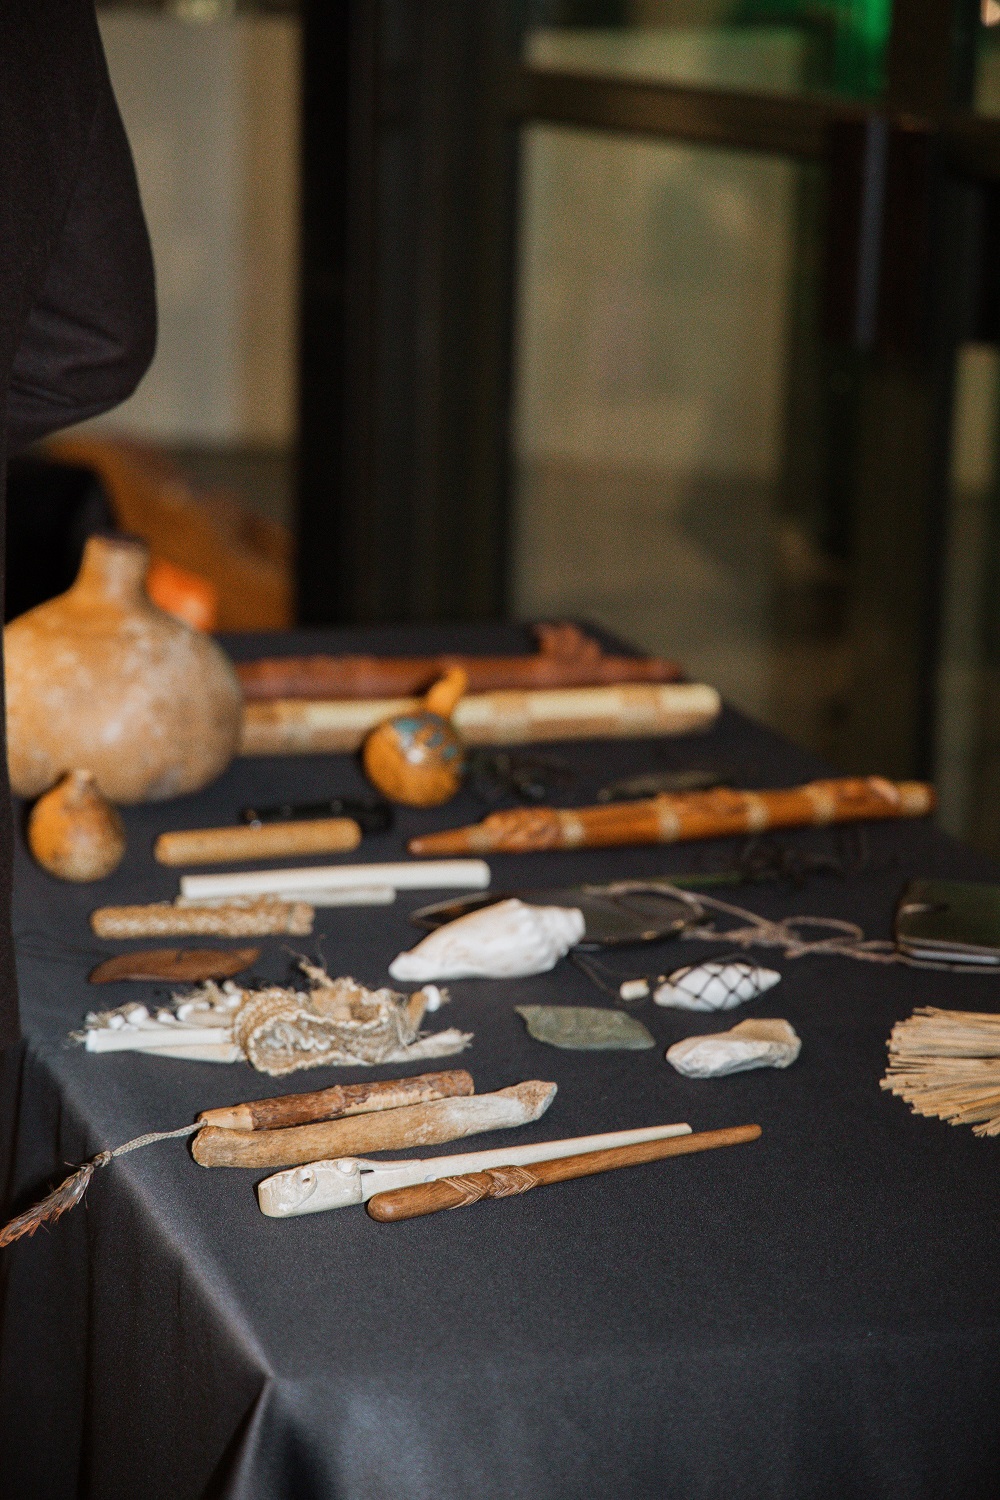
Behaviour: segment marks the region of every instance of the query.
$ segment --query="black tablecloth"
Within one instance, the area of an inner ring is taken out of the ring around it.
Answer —
[[[118,1160],[94,1179],[85,1208],[6,1252],[0,1373],[0,1491],[4,1496],[264,1500],[502,1500],[508,1497],[726,1497],[993,1497],[1000,1489],[1000,1278],[997,1274],[999,1144],[917,1117],[878,1088],[890,1026],[921,1003],[1000,1010],[1000,981],[817,958],[772,958],[783,982],[734,1018],[635,1007],[658,1041],[649,1052],[565,1053],[529,1040],[515,1002],[609,1003],[570,965],[519,983],[454,982],[450,1009],[433,1020],[475,1032],[467,1063],[480,1092],[531,1077],[556,1080],[560,1092],[543,1123],[504,1137],[521,1141],[685,1119],[697,1130],[757,1120],[764,1129],[758,1144],[630,1170],[395,1226],[375,1224],[360,1208],[277,1222],[260,1215],[253,1188],[262,1173],[199,1169],[181,1141],[160,1144]],[[99,887],[70,888],[19,857],[15,925],[27,949],[20,965],[26,1044],[5,1060],[9,1203],[21,1206],[71,1162],[145,1131],[184,1125],[202,1108],[282,1090],[248,1068],[84,1052],[65,1041],[89,1007],[135,996],[137,986],[96,992],[84,982],[96,949],[86,918],[95,903],[171,897],[177,876],[151,861],[156,831],[230,821],[245,803],[362,789],[350,757],[241,761],[202,796],[128,811],[129,851],[121,870]],[[804,889],[743,887],[733,898],[762,913],[846,915],[884,938],[897,892],[910,874],[989,875],[989,867],[923,824],[871,827],[869,864],[853,879],[815,878]],[[560,749],[582,771],[585,800],[607,776],[715,757],[758,785],[783,785],[823,771],[805,755],[728,711],[716,731],[698,741],[594,743]],[[700,1082],[684,1080],[663,1061],[663,1048],[686,1034],[726,1028],[741,1016],[785,1016],[802,1036],[802,1056],[792,1068]],[[415,941],[407,912],[432,897],[410,892],[390,908],[320,911],[317,938],[298,945],[324,954],[332,972],[379,984],[394,953]],[[546,884],[677,871],[725,855],[715,846],[493,858],[494,884]],[[518,630],[488,628],[312,635],[311,648],[523,648]],[[365,841],[364,859],[396,858],[413,829],[471,821],[483,811],[466,796],[437,813],[403,813],[394,834]],[[680,943],[620,961],[622,972],[668,969],[713,950]],[[285,939],[265,939],[261,972],[277,980],[289,973]],[[318,1069],[290,1080],[301,1089],[366,1077],[364,1070]],[[830,842],[828,832],[794,835],[806,849]]]

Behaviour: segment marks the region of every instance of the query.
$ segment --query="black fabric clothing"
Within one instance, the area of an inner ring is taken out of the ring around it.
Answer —
[[[8,1251],[0,1362],[0,1494],[43,1500],[200,1500],[849,1500],[992,1500],[1000,1490],[999,1144],[915,1115],[879,1088],[891,1026],[921,1005],[1000,1011],[1000,979],[755,951],[783,980],[758,1000],[717,1016],[630,1005],[657,1040],[649,1052],[565,1053],[530,1040],[515,1003],[614,1004],[568,963],[522,982],[458,981],[429,1029],[452,1025],[475,1034],[470,1050],[433,1066],[468,1066],[480,1092],[534,1077],[558,1082],[554,1104],[536,1126],[423,1151],[434,1154],[684,1119],[696,1130],[758,1121],[758,1143],[623,1171],[396,1225],[374,1224],[360,1207],[279,1222],[260,1215],[253,1188],[266,1172],[200,1169],[179,1140],[130,1154],[94,1176],[86,1207]],[[16,1208],[78,1160],[149,1130],[179,1127],[209,1106],[427,1068],[318,1069],[275,1081],[247,1068],[73,1050],[64,1038],[89,1009],[156,993],[152,986],[87,987],[90,964],[120,944],[97,944],[86,921],[95,903],[171,898],[178,875],[152,862],[152,838],[166,828],[230,823],[244,805],[357,794],[364,784],[351,756],[241,760],[201,796],[124,810],[129,842],[124,865],[96,891],[55,882],[18,850],[16,912],[26,1043],[13,1072]],[[866,826],[870,857],[855,877],[725,890],[726,898],[768,916],[802,913],[850,918],[885,939],[899,892],[912,875],[997,878],[996,868],[919,822]],[[708,737],[552,747],[581,771],[581,799],[610,778],[695,763],[728,765],[751,786],[782,786],[823,772],[817,762],[729,711]],[[407,914],[436,895],[403,891],[392,907],[319,910],[313,939],[262,939],[261,976],[285,981],[292,949],[323,955],[332,973],[384,984],[392,957],[419,937]],[[552,852],[489,859],[496,888],[623,878],[722,865],[740,840],[680,847]],[[663,1059],[668,1044],[752,1017],[786,1017],[803,1039],[795,1065],[711,1081],[683,1080]],[[330,632],[239,643],[240,652],[514,650],[527,643],[514,627]],[[412,832],[474,820],[484,810],[466,793],[444,809],[400,812],[398,827],[345,859],[399,859]],[[722,945],[675,941],[608,959],[621,974],[660,973],[719,953]],[[780,837],[805,850],[830,849],[835,833],[810,829]]]
[[[130,152],[113,95],[92,0],[0,0],[0,487],[7,454],[51,432],[106,411],[130,395],[153,357],[156,328],[152,258]],[[17,1006],[8,925],[11,833],[7,813],[0,815],[0,1048],[17,1036]],[[0,807],[6,809],[6,757],[0,757]]]

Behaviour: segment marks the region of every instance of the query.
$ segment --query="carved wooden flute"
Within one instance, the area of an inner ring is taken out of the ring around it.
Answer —
[[[750,792],[719,788],[710,791],[667,795],[630,803],[613,803],[575,809],[536,808],[497,812],[475,825],[420,836],[409,841],[408,850],[414,855],[452,855],[667,843],[758,832],[768,829],[921,816],[933,811],[935,796],[932,786],[915,782],[891,782],[879,777],[820,780],[790,789]]]
[[[453,1097],[474,1095],[474,1084],[471,1075],[465,1070],[456,1069],[423,1074],[407,1078],[334,1086],[324,1089],[252,1101],[202,1111],[197,1118],[205,1125],[225,1129],[250,1131],[290,1127]]]
[[[247,700],[351,698],[355,699],[421,695],[457,665],[467,673],[469,692],[591,686],[632,682],[654,683],[675,681],[680,674],[676,662],[652,658],[606,655],[599,644],[572,624],[536,626],[540,650],[533,654],[502,656],[441,655],[427,658],[322,655],[270,658],[239,664],[235,668]]]
[[[500,1166],[481,1172],[441,1179],[374,1195],[367,1202],[368,1212],[375,1220],[393,1222],[466,1206],[486,1198],[499,1198],[519,1195],[536,1187],[691,1153],[754,1141],[762,1134],[758,1124],[707,1132],[697,1133],[534,1163],[529,1166]]]

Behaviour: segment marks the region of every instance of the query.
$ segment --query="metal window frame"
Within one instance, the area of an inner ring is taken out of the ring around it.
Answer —
[[[866,356],[856,477],[860,547],[852,630],[858,671],[854,705],[839,757],[842,764],[899,775],[930,770],[938,632],[936,614],[946,512],[954,352],[964,317],[946,283],[969,279],[971,201],[1000,179],[1000,123],[970,112],[977,0],[896,0],[884,98],[867,104],[834,98],[718,90],[522,66],[512,41],[527,12],[523,0],[477,5],[457,0],[304,0],[305,132],[299,599],[303,623],[483,618],[506,613],[509,506],[509,457],[518,141],[527,124],[546,123],[828,162],[837,144],[888,132],[897,203],[921,225],[932,292],[925,329],[906,331],[922,286],[899,241],[878,285],[889,290],[883,348]],[[404,138],[418,198],[393,216],[386,202],[406,189],[385,179],[387,140]],[[415,28],[416,44],[393,57],[387,30],[395,9]],[[917,182],[925,199],[914,211],[902,189]],[[874,313],[854,323],[879,329]]]

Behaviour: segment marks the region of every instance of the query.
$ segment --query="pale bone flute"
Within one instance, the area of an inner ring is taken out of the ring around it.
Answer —
[[[247,896],[278,896],[293,892],[308,899],[311,891],[336,890],[355,887],[390,887],[394,889],[482,889],[490,886],[489,866],[478,858],[420,863],[416,862],[318,867],[298,869],[181,876],[181,894],[185,899],[202,900]]]
[[[363,1204],[376,1194],[452,1176],[510,1165],[528,1166],[536,1162],[690,1134],[692,1129],[687,1123],[673,1123],[596,1135],[545,1141],[421,1160],[374,1161],[350,1157],[319,1161],[268,1177],[257,1186],[258,1200],[263,1214],[283,1218]]]
[[[320,1123],[276,1129],[246,1131],[205,1127],[193,1138],[192,1155],[204,1167],[290,1167],[334,1155],[348,1155],[438,1144],[489,1130],[513,1128],[536,1121],[549,1107],[558,1087],[553,1083],[530,1081],[488,1094],[453,1097]]]
[[[760,832],[768,829],[923,816],[933,810],[936,800],[932,786],[915,782],[894,783],[879,777],[822,780],[789,789],[746,792],[720,788],[704,792],[665,794],[641,801],[568,809],[535,808],[493,813],[478,824],[413,838],[407,846],[413,855],[446,855],[524,852],[547,849],[644,845]]]
[[[600,738],[631,738],[685,734],[708,730],[721,712],[719,693],[707,685],[675,683],[497,692],[467,695],[458,703],[451,720],[467,745],[492,745]],[[411,697],[376,700],[313,700],[285,699],[245,704],[239,754],[255,756],[347,752],[357,751],[370,731],[388,719],[418,711],[423,700]]]
[[[361,842],[361,828],[352,818],[331,818],[281,823],[174,831],[161,834],[154,844],[154,856],[160,864],[174,866],[350,852]]]
[[[195,907],[202,910],[221,907],[245,906],[264,900],[275,900],[282,904],[305,904],[312,907],[362,906],[392,904],[396,898],[396,888],[386,885],[352,885],[333,888],[327,886],[309,891],[283,890],[276,896],[237,897],[233,895],[192,898],[178,896],[173,904],[174,910]]]
[[[99,938],[113,939],[189,935],[233,937],[272,935],[307,935],[312,932],[314,916],[313,906],[301,901],[293,902],[267,898],[224,905],[177,905],[165,902],[143,905],[99,908],[90,915],[92,929]]]

